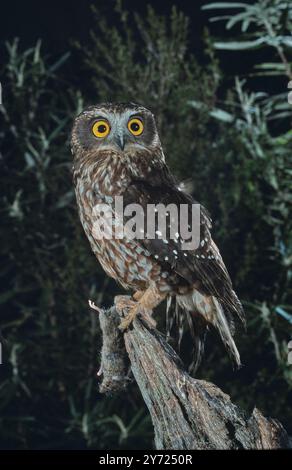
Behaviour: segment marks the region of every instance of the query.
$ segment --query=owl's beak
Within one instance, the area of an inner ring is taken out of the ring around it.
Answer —
[[[125,139],[123,135],[118,135],[116,139],[116,143],[119,148],[123,151],[125,146]]]

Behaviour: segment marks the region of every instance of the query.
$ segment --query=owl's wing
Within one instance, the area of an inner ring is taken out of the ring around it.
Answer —
[[[211,236],[211,219],[205,208],[200,205],[200,246],[194,250],[183,250],[181,237],[174,238],[170,237],[171,230],[167,230],[166,236],[163,240],[159,234],[155,233],[155,239],[144,238],[140,240],[141,245],[162,265],[164,270],[175,273],[186,282],[191,284],[198,281],[204,294],[217,297],[228,311],[236,312],[242,320],[243,314],[241,305],[232,288],[232,284],[228,273],[218,249]],[[143,209],[144,221],[147,228],[147,204],[154,204],[175,205],[178,209],[178,215],[182,204],[187,205],[189,210],[189,223],[191,223],[192,211],[192,206],[195,202],[189,195],[179,189],[177,183],[165,165],[151,174],[147,179],[134,179],[124,193],[124,206],[133,203],[139,204]],[[172,223],[169,219],[168,223],[169,229]],[[178,235],[182,229],[178,227]],[[159,224],[157,219],[154,224]],[[155,232],[159,230],[157,225]]]

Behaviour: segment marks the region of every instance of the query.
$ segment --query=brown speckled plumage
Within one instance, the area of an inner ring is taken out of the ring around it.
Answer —
[[[158,236],[154,239],[97,239],[94,230],[97,215],[93,211],[94,206],[102,203],[113,206],[115,196],[124,196],[124,205],[138,202],[146,210],[147,204],[174,204],[178,207],[182,204],[192,205],[193,201],[189,195],[179,190],[177,183],[166,165],[154,118],[150,111],[141,106],[133,104],[108,104],[89,107],[75,119],[72,134],[72,152],[74,156],[73,176],[80,219],[93,251],[107,274],[121,284],[124,288],[145,293],[140,303],[146,307],[153,308],[165,298],[175,298],[178,309],[182,309],[192,326],[195,341],[197,366],[202,354],[204,333],[209,324],[215,326],[236,363],[240,363],[239,355],[232,337],[234,332],[233,318],[237,316],[243,319],[242,307],[232,288],[231,282],[223,261],[210,233],[211,221],[205,209],[201,206],[201,232],[200,245],[196,250],[184,251],[179,238],[163,240]],[[91,131],[92,123],[101,118],[107,120],[112,128],[109,135],[103,139],[96,138]],[[132,136],[127,128],[127,122],[135,116],[142,120],[145,128],[140,137]],[[116,219],[113,210],[113,220],[117,223],[122,223]]]

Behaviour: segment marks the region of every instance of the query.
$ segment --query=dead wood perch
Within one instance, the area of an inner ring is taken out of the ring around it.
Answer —
[[[277,420],[264,417],[256,407],[249,418],[243,410],[231,402],[230,397],[213,384],[190,377],[183,367],[179,358],[160,333],[141,319],[136,319],[132,327],[123,334],[117,328],[121,318],[113,307],[107,311],[100,311],[99,316],[103,336],[102,359],[102,382],[100,386],[100,392],[116,391],[125,388],[128,381],[129,364],[150,413],[154,428],[156,449],[178,450],[205,449],[277,449],[290,447],[287,433]]]

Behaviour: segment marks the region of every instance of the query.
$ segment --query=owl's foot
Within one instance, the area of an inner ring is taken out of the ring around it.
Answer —
[[[159,292],[154,286],[150,286],[145,292],[140,293],[140,291],[134,295],[139,299],[138,302],[134,302],[127,298],[128,299],[126,303],[129,310],[127,315],[121,322],[119,329],[124,331],[128,328],[135,318],[139,312],[151,326],[157,325],[151,317],[151,313],[154,308],[165,298],[166,294]]]
[[[156,322],[151,316],[151,312],[144,309],[139,303],[135,302],[127,296],[118,296],[115,300],[115,304],[117,311],[121,314],[125,314],[125,312],[129,312],[127,314],[121,322],[118,328],[122,331],[125,331],[130,325],[133,321],[138,312],[145,319],[147,323],[153,327],[156,327]],[[139,291],[139,298],[141,298],[141,294]],[[135,298],[135,294],[132,296]]]
[[[133,295],[134,296],[132,296],[135,301],[139,301],[144,294],[144,291],[141,291],[140,290],[136,291]]]
[[[138,305],[131,297],[127,296],[120,295],[115,297],[115,306],[117,310],[117,312],[121,315],[126,315],[121,322],[120,326],[119,324],[119,329],[123,330],[127,329],[130,324],[131,324],[135,317],[138,312],[138,308],[136,311],[136,308]]]
[[[130,310],[126,316],[124,317],[119,326],[119,328],[121,331],[125,331],[131,324],[140,310],[139,308],[139,304],[137,303],[135,303],[135,304]]]
[[[123,295],[119,295],[115,297],[114,302],[117,312],[121,315],[122,315],[136,305],[136,302],[129,296]]]

